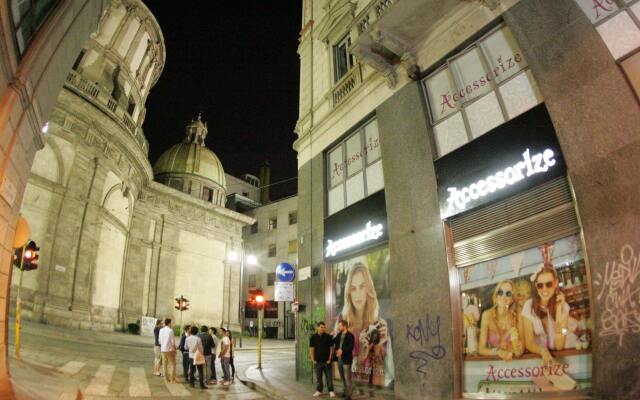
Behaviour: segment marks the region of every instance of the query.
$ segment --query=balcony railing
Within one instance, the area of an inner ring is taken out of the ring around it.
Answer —
[[[379,20],[389,9],[393,5],[399,1],[397,0],[376,0],[378,1],[373,1],[364,9],[358,14],[354,20],[359,35],[365,32]]]
[[[138,128],[136,124],[125,108],[119,106],[118,102],[110,96],[112,95],[104,90],[75,71],[71,71],[67,76],[65,85],[72,90],[88,99],[101,108],[103,112],[111,117],[115,121],[129,131],[133,138],[141,147],[145,153],[148,153],[148,143],[144,137],[142,130]]]
[[[334,85],[332,92],[332,106],[334,107],[341,103],[345,99],[362,83],[362,75],[360,65],[356,64],[353,68]]]

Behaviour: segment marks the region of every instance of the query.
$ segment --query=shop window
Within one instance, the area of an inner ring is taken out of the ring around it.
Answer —
[[[289,213],[288,217],[289,223],[289,225],[292,225],[297,224],[297,212],[291,212],[293,213]]]
[[[275,273],[268,273],[267,276],[267,286],[273,286],[275,281]]]
[[[327,159],[328,192],[327,196],[328,210],[329,215],[333,214],[350,205],[355,203],[384,188],[384,182],[377,121],[374,119],[356,131],[328,152]]]
[[[251,225],[250,231],[253,235],[254,234],[258,232],[258,222],[255,222],[255,223]]]
[[[353,67],[354,63],[353,55],[349,52],[349,48],[351,45],[351,40],[350,36],[346,36],[344,39],[334,46],[334,72],[335,82],[338,82]]]
[[[40,27],[56,4],[60,0],[11,0],[11,14],[16,42],[19,50],[20,54],[24,54],[28,46]]]
[[[276,245],[274,244],[270,245],[269,244],[268,251],[268,257],[275,257],[276,255]]]
[[[587,271],[578,235],[573,235],[502,257],[458,269],[458,281],[461,305],[458,316],[464,338],[460,343],[463,360],[463,391],[469,395],[543,392],[548,388],[567,392],[591,388],[593,317],[590,313],[590,298]],[[555,362],[551,369],[541,368],[541,358],[552,357]],[[549,306],[555,310],[548,312]]]
[[[249,274],[248,279],[248,287],[251,288],[255,288],[256,286],[256,274]]]
[[[247,301],[245,304],[245,318],[257,318],[258,316],[257,307],[254,303]]]
[[[278,318],[278,303],[274,301],[265,301],[264,308],[264,318]]]
[[[269,218],[268,223],[268,230],[271,231],[277,229],[277,217],[272,217],[274,218]]]
[[[509,29],[503,26],[494,30],[463,52],[449,59],[442,67],[425,79],[423,83],[428,103],[436,148],[437,157],[441,157],[496,127],[534,107],[542,102],[542,98],[524,57]]]
[[[638,98],[640,98],[640,51],[638,52],[622,61],[621,60],[621,65]]]
[[[213,198],[213,189],[207,187],[203,187],[202,196],[202,200],[209,201],[207,202],[212,202]]]
[[[297,252],[297,240],[290,240],[288,243],[288,254],[296,254]]]

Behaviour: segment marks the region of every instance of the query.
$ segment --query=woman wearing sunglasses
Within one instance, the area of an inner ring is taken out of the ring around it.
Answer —
[[[496,355],[504,360],[510,360],[523,354],[524,347],[520,339],[518,319],[514,298],[514,294],[515,284],[510,280],[505,280],[497,284],[494,290],[492,297],[493,304],[491,308],[483,312],[482,316],[480,337],[478,351],[482,355]]]
[[[526,349],[531,352],[540,355],[545,363],[551,363],[553,360],[550,350],[560,350],[575,347],[576,337],[573,332],[578,324],[569,315],[570,308],[558,286],[558,280],[556,272],[552,264],[544,264],[530,277],[534,287],[533,297],[525,303],[522,312],[523,327]]]

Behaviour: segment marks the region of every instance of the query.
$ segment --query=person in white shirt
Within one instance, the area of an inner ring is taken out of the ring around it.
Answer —
[[[229,366],[230,368],[231,350],[231,344],[230,340],[228,336],[228,332],[225,328],[221,328],[222,338],[221,345],[221,349],[219,355],[220,360],[221,358],[221,363],[223,371],[224,377],[223,385],[230,385],[230,373]]]
[[[159,339],[163,361],[162,363],[165,382],[178,383],[176,376],[176,348],[174,332],[171,326],[171,318],[166,318],[164,322],[164,328],[161,329],[159,333]],[[168,369],[169,363],[171,366],[171,375],[168,374]]]
[[[198,330],[197,326],[192,326],[190,329],[190,335],[186,340],[185,347],[189,352],[189,382],[191,387],[194,387],[195,375],[195,370],[197,367],[200,388],[207,389],[204,383],[204,365],[205,361],[204,356],[204,350],[201,338],[198,335]],[[196,356],[196,352],[199,352],[199,357],[201,357],[201,363]]]

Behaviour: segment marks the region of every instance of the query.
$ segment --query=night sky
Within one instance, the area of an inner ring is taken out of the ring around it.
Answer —
[[[208,123],[209,133],[205,144],[219,156],[226,173],[237,176],[248,173],[258,176],[259,167],[266,158],[271,162],[271,183],[295,177],[297,173],[296,154],[291,147],[296,137],[294,129],[298,115],[299,59],[297,54],[298,34],[301,28],[301,0],[234,0],[229,2],[192,0],[184,2],[144,0],[155,16],[163,32],[166,46],[166,62],[161,76],[148,97],[146,118],[143,128],[150,143],[150,159],[153,164],[164,151],[184,138],[184,126],[200,111]],[[271,187],[271,200],[296,193],[297,180]]]

